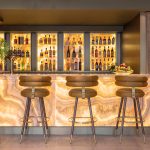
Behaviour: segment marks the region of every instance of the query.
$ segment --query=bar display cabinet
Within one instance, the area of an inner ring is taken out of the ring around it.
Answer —
[[[56,71],[57,69],[57,33],[38,33],[37,36],[37,62],[38,60],[37,65],[37,70],[40,71]]]
[[[90,33],[90,70],[93,71],[105,71],[109,70],[111,66],[116,64],[116,33]]]
[[[4,59],[3,61],[0,57],[0,71],[4,71]],[[4,33],[0,33],[0,41],[3,40],[4,40]]]
[[[64,33],[64,45],[63,49],[64,49],[63,53],[64,59],[64,71],[83,71],[84,69],[84,34],[82,33]]]
[[[13,66],[14,71],[30,71],[31,69],[31,33],[11,33],[10,36],[10,43],[11,49],[13,53],[16,58],[14,61]]]

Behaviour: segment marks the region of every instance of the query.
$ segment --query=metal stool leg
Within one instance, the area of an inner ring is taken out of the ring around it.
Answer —
[[[41,118],[43,130],[44,139],[45,141],[45,145],[47,143],[46,134],[46,132],[44,120],[44,112],[43,114],[44,111],[42,103],[42,98],[39,98],[40,110],[41,114]]]
[[[126,106],[127,98],[126,97],[124,98],[123,111],[122,116],[121,129],[120,142],[121,144],[122,140],[123,132],[124,126],[124,122],[125,116]]]
[[[96,143],[96,139],[95,130],[94,122],[92,110],[91,102],[90,98],[88,98],[88,102],[90,114],[92,127],[92,131],[94,139],[95,144]]]
[[[145,133],[144,129],[142,116],[141,111],[140,105],[139,98],[136,99],[137,101],[138,110],[139,114],[140,120],[142,131],[142,132],[144,139],[144,144],[145,142]]]
[[[26,126],[27,126],[28,118],[29,114],[28,116],[30,109],[31,99],[29,98],[27,98],[26,103],[24,115],[22,128],[20,136],[20,142],[21,144],[22,140],[25,130]]]
[[[74,131],[74,127],[76,115],[77,107],[78,101],[78,97],[76,97],[74,109],[73,119],[72,120],[72,124],[70,136],[70,145],[72,143],[72,139]]]
[[[49,133],[48,130],[49,132],[48,128],[47,119],[45,107],[44,100],[45,99],[41,98],[42,102],[43,112],[44,118],[45,128],[47,136],[49,135]]]
[[[120,103],[118,115],[117,120],[115,131],[119,128],[118,127],[120,119],[121,112],[123,103],[123,99],[124,99],[122,96]],[[115,134],[116,136],[116,131]]]
[[[136,104],[136,100],[137,99],[133,98],[134,107],[135,117],[136,125],[137,133],[139,133],[138,121],[137,108]]]

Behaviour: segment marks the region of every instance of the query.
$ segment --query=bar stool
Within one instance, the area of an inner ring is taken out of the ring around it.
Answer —
[[[74,97],[75,97],[75,101],[74,112],[72,120],[72,124],[70,136],[70,144],[72,141],[72,139],[74,131],[74,127],[76,116],[77,106],[78,102],[78,98],[82,98],[83,99],[87,98],[88,99],[88,103],[89,107],[91,121],[92,127],[92,132],[94,139],[95,143],[96,142],[95,133],[94,120],[92,110],[91,102],[90,98],[95,97],[97,95],[97,91],[93,89],[89,88],[86,87],[88,87],[97,86],[98,84],[98,77],[96,76],[67,76],[66,78],[67,82],[66,85],[72,87],[77,87],[72,89],[69,92],[69,96]]]
[[[26,103],[24,115],[22,128],[21,132],[20,141],[21,144],[23,136],[27,131],[28,127],[29,116],[31,104],[31,99],[35,99],[33,98],[38,97],[39,99],[41,120],[43,129],[43,133],[45,142],[46,144],[47,140],[46,138],[48,135],[48,128],[46,116],[44,101],[44,97],[48,96],[49,95],[49,91],[47,89],[43,88],[40,87],[49,86],[51,85],[51,77],[47,76],[20,76],[20,80],[19,85],[22,86],[28,87],[30,88],[23,89],[21,92],[21,94],[22,96],[27,98]]]
[[[144,144],[145,142],[145,133],[143,124],[143,120],[141,112],[140,104],[139,99],[142,98],[146,94],[140,89],[136,87],[146,87],[147,85],[147,77],[143,76],[121,76],[117,75],[119,76],[115,76],[116,81],[115,83],[116,85],[125,87],[126,88],[121,88],[116,91],[116,95],[120,97],[121,97],[120,105],[118,115],[116,126],[116,131],[118,128],[119,122],[122,122],[121,123],[121,127],[120,144],[122,140],[121,140],[123,135],[123,131],[125,118],[128,118],[125,116],[126,108],[126,104],[128,99],[127,99],[128,97],[132,98],[134,106],[135,119],[136,127],[137,131],[139,128],[138,123],[142,124],[141,125],[142,132],[144,139]],[[123,111],[122,113],[122,117],[119,115],[121,115],[121,111]],[[121,121],[120,120],[120,118],[122,118]]]

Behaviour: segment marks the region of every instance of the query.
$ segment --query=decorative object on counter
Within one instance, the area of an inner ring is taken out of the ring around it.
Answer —
[[[0,71],[6,70],[3,68],[6,67],[7,63],[6,65],[6,60],[10,52],[10,48],[9,45],[4,39],[0,38]]]
[[[66,78],[67,82],[66,84],[67,86],[74,87],[74,88],[69,91],[69,96],[74,97],[75,97],[75,101],[74,112],[72,120],[72,125],[70,137],[70,144],[72,141],[72,139],[74,131],[74,125],[76,121],[76,118],[82,118],[80,117],[76,117],[76,116],[78,101],[79,98],[85,99],[86,98],[88,99],[88,103],[89,107],[91,121],[92,127],[92,132],[94,139],[95,144],[96,142],[95,132],[94,119],[92,111],[91,100],[90,98],[95,97],[97,95],[97,91],[91,88],[86,88],[88,87],[97,86],[98,84],[98,77],[96,76],[67,76]]]
[[[129,123],[135,123],[137,131],[139,130],[139,123],[141,124],[141,128],[144,139],[144,144],[145,142],[145,133],[143,124],[143,120],[142,115],[141,108],[140,104],[139,99],[143,99],[143,98],[145,94],[142,89],[139,89],[139,88],[144,87],[145,87],[149,84],[147,82],[148,78],[144,76],[115,76],[115,80],[116,80],[115,84],[119,86],[123,86],[125,88],[121,88],[116,91],[116,95],[120,97],[121,97],[120,105],[118,114],[116,126],[116,131],[118,128],[119,122],[121,122],[121,127],[120,142],[122,142],[123,131],[124,127],[124,122]],[[126,111],[126,106],[127,100],[130,100],[131,102],[131,99],[126,99],[128,98],[132,98],[134,106],[134,109],[135,117],[133,117],[125,115]],[[131,121],[126,121],[125,118],[135,118],[135,122]],[[121,110],[122,112],[122,117],[121,114]],[[134,88],[136,87],[140,87],[138,88]]]
[[[48,127],[46,114],[44,102],[44,97],[48,96],[50,91],[45,88],[40,88],[43,87],[50,86],[51,84],[51,77],[47,76],[20,76],[20,80],[19,84],[22,86],[27,87],[31,87],[22,90],[21,93],[22,96],[27,98],[25,110],[24,115],[22,128],[21,133],[20,142],[21,144],[23,135],[27,133],[28,129],[28,124],[30,111],[31,105],[31,100],[37,97],[38,99],[39,97],[40,110],[41,116],[40,114],[42,126],[43,128],[43,132],[45,143],[47,143],[47,138],[49,133],[48,131]]]
[[[116,74],[116,75],[120,75],[118,74],[123,75],[128,75],[133,73],[133,71],[131,67],[126,65],[127,64],[123,63],[118,66],[112,65],[110,69],[110,71]]]

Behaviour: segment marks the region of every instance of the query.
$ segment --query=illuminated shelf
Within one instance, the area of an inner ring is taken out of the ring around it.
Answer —
[[[37,36],[38,37],[37,40],[37,49],[38,47],[37,54],[37,61],[38,59],[37,65],[38,71],[56,71],[57,69],[57,33],[38,33]]]
[[[13,67],[15,71],[30,71],[31,69],[31,34],[29,33],[11,33],[10,36],[11,44],[10,42],[11,48],[11,49],[14,53],[15,55],[17,52],[18,56],[14,61]]]
[[[5,64],[4,66],[4,60],[0,59],[0,71],[4,71],[5,70],[4,68]],[[4,40],[4,33],[0,33],[0,40]]]
[[[67,71],[83,71],[84,69],[84,34],[82,33],[64,33],[64,70]]]
[[[116,64],[116,33],[91,33],[90,36],[90,70],[97,71],[105,71],[109,70],[111,66]]]

